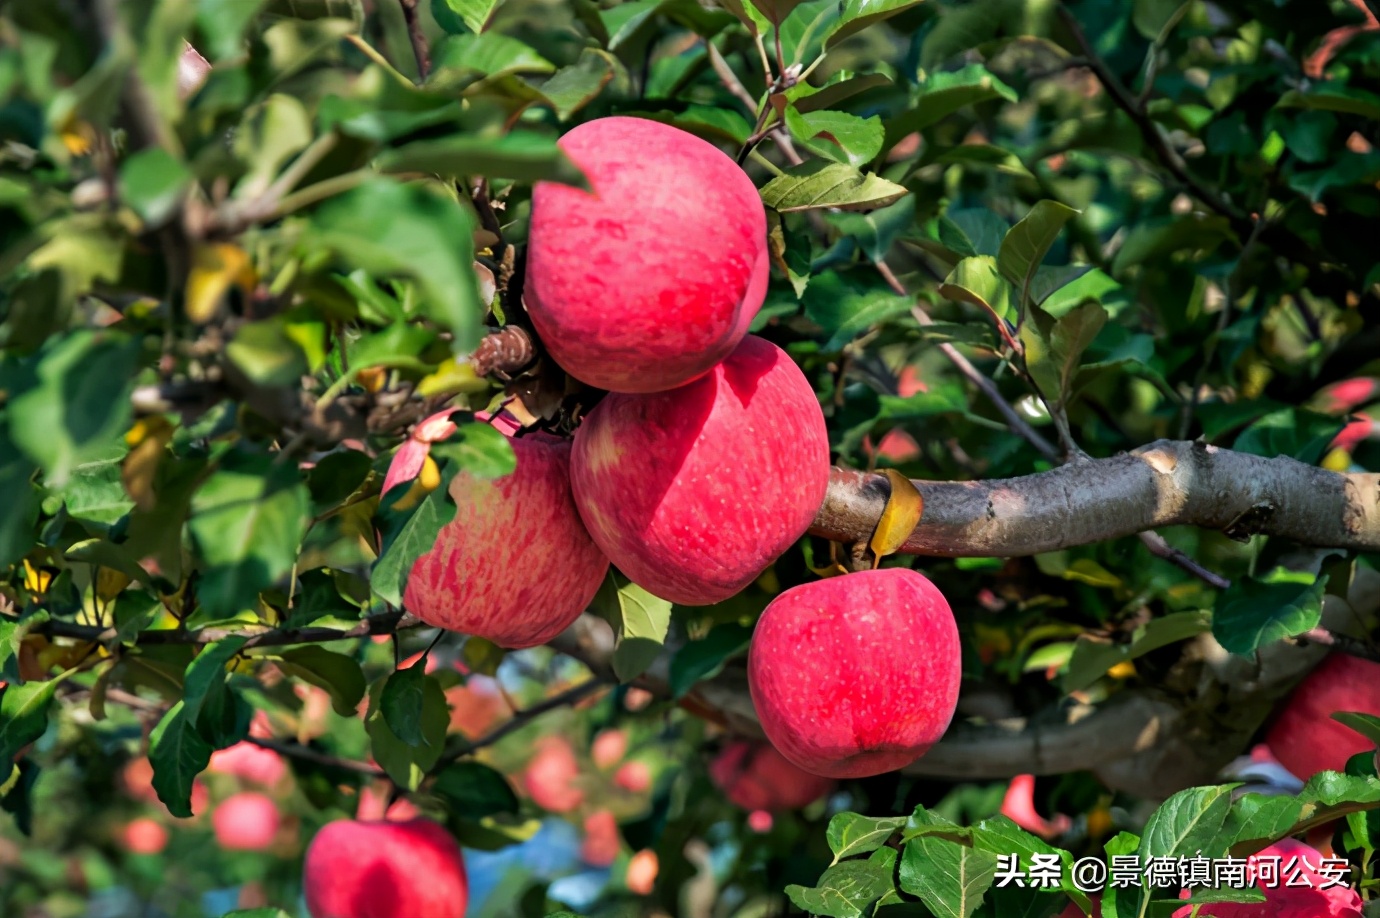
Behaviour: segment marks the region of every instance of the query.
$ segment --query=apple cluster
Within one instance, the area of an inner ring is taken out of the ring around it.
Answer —
[[[632,581],[661,598],[690,607],[718,603],[742,591],[806,532],[825,498],[830,473],[829,441],[823,413],[810,382],[782,349],[748,331],[764,300],[770,264],[765,211],[753,183],[736,163],[707,141],[657,121],[615,116],[584,123],[563,136],[560,147],[588,178],[588,189],[540,181],[533,192],[525,284],[526,310],[548,353],[571,377],[606,392],[569,441],[539,433],[515,438],[516,471],[492,482],[460,471],[449,484],[458,512],[411,571],[403,599],[408,609],[430,625],[481,636],[513,650],[546,643],[572,623],[590,602],[612,563]],[[958,635],[952,612],[937,588],[921,574],[899,568],[863,572],[796,586],[773,599],[758,622],[749,657],[750,691],[767,737],[788,765],[828,778],[868,776],[900,768],[923,754],[944,733],[955,711],[960,675]]]

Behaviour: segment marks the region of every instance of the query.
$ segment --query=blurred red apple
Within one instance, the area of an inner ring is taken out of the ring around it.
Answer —
[[[1357,732],[1332,719],[1331,713],[1351,711],[1380,716],[1380,664],[1333,652],[1305,678],[1283,704],[1267,733],[1265,742],[1280,764],[1304,781],[1321,770],[1344,771],[1346,762],[1351,756],[1376,748],[1373,743]]]
[[[650,770],[645,762],[635,760],[624,763],[615,773],[614,782],[618,787],[633,793],[643,793],[651,787],[652,782]]]
[[[405,798],[399,798],[390,805],[386,804],[389,796],[387,791],[367,785],[361,789],[356,814],[356,820],[363,822],[387,821],[398,822],[406,822],[419,817],[420,813],[416,806]]]
[[[449,731],[462,733],[467,739],[476,739],[488,732],[510,711],[494,679],[480,675],[470,675],[465,683],[446,690],[445,694],[451,713]]]
[[[468,900],[468,884],[462,853],[454,838],[439,825],[423,818],[405,822],[374,822],[343,820],[330,823],[319,831],[307,850],[303,873],[306,904],[312,918],[464,918]]]
[[[271,788],[278,784],[287,774],[288,766],[277,752],[243,741],[224,749],[216,751],[211,756],[207,771],[234,776],[243,780]]]
[[[504,648],[517,649],[545,644],[571,624],[590,603],[603,580],[609,563],[585,530],[570,494],[570,442],[541,433],[511,440],[518,461],[514,472],[491,482],[462,471],[454,476],[448,490],[458,509],[454,519],[442,527],[434,546],[417,560],[407,580],[403,605],[427,624],[485,638]]]
[[[774,818],[771,812],[764,810],[754,810],[748,814],[747,824],[751,831],[760,834],[764,834],[770,831],[774,824]]]
[[[119,840],[124,849],[134,854],[149,855],[161,853],[167,845],[169,834],[167,830],[160,822],[148,817],[140,817],[130,821],[120,830]]]
[[[271,798],[256,792],[241,792],[227,798],[214,809],[211,816],[215,837],[222,848],[229,850],[260,851],[269,847],[276,836],[280,825],[280,815],[277,806]]]
[[[727,744],[709,768],[710,776],[734,805],[750,811],[775,811],[799,809],[832,792],[835,785],[831,779],[814,775],[797,768],[768,743],[752,743],[745,740],[738,740]]]
[[[754,183],[734,161],[711,144],[677,128],[654,121],[625,117],[606,117],[584,123],[565,134],[559,145],[587,176],[594,193],[549,182],[538,182],[533,189],[525,293],[528,314],[550,354],[569,374],[592,386],[617,392],[654,392],[674,388],[701,376],[735,349],[764,300],[770,271],[765,212]]]
[[[546,810],[557,813],[569,812],[579,806],[583,799],[583,792],[572,784],[578,774],[578,764],[570,744],[560,737],[545,737],[539,742],[537,751],[523,772],[523,784],[534,803]]]
[[[606,867],[613,863],[616,859],[621,847],[621,840],[616,819],[610,810],[601,809],[587,817],[584,821],[585,836],[581,846],[581,859],[587,864],[597,867]]]
[[[681,388],[652,395],[607,395],[577,429],[571,461],[572,486],[579,512],[595,541],[622,573],[660,598],[687,605],[708,605],[736,595],[807,531],[823,501],[830,471],[828,437],[822,412],[810,383],[785,353],[763,339],[750,336],[711,373]]]
[[[628,864],[625,876],[625,884],[630,891],[638,895],[649,895],[653,890],[659,870],[659,862],[655,851],[648,849],[643,849],[634,854]]]
[[[777,596],[762,613],[750,644],[748,666],[750,694],[766,736],[783,756],[809,773],[831,777],[865,777],[898,769],[922,756],[944,734],[955,712],[961,676],[961,651],[956,624],[948,603],[931,581],[916,572],[899,567],[847,574],[794,587]]]
[[[595,738],[591,747],[591,755],[595,765],[601,769],[608,769],[620,762],[626,753],[628,743],[626,733],[617,729],[607,729],[599,733]]]

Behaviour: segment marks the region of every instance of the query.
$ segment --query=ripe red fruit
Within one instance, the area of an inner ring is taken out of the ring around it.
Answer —
[[[371,822],[340,820],[326,825],[316,834],[306,854],[303,876],[307,908],[312,918],[464,918],[468,899],[468,883],[461,850],[455,840],[439,825],[423,818],[405,822]]]
[[[626,763],[619,768],[614,776],[614,782],[618,787],[633,793],[643,793],[651,787],[652,782],[650,770],[644,762],[634,760]]]
[[[732,803],[748,811],[775,811],[799,809],[833,791],[833,780],[803,771],[790,762],[768,743],[753,743],[739,739],[728,744],[710,766],[710,776]]]
[[[956,709],[961,673],[959,635],[950,607],[938,589],[923,575],[906,569],[894,568],[855,573],[800,585],[781,594],[768,605],[757,624],[749,651],[748,669],[750,694],[768,740],[793,764],[813,774],[841,778],[870,776],[901,768],[922,756],[944,734]]]
[[[568,627],[589,604],[605,576],[608,562],[584,529],[571,498],[569,470],[570,443],[542,433],[511,441],[517,460],[515,472],[490,482],[461,471],[454,476],[448,491],[458,507],[455,518],[443,527],[434,546],[417,560],[408,578],[403,605],[429,625],[483,637],[505,648],[518,649],[544,644]]]
[[[679,389],[647,396],[612,394],[604,398],[577,429],[571,461],[572,486],[579,512],[594,540],[621,572],[660,598],[687,605],[704,605],[724,600],[742,590],[807,530],[824,499],[829,477],[829,447],[823,414],[809,382],[784,352],[763,339],[751,336],[709,374]]]
[[[581,846],[581,860],[594,867],[605,867],[611,865],[617,858],[621,845],[621,840],[616,819],[610,810],[602,809],[587,817],[584,822],[585,836]]]
[[[244,792],[230,796],[212,811],[212,823],[215,836],[221,847],[230,850],[260,851],[271,845],[279,829],[280,815],[276,804],[267,796],[253,792]]]
[[[626,733],[617,729],[610,729],[600,732],[595,738],[591,747],[591,756],[596,766],[601,769],[607,769],[620,762],[626,753],[628,742]]]
[[[734,350],[763,302],[770,271],[765,212],[753,183],[736,163],[713,145],[677,128],[644,119],[611,116],[577,126],[561,139],[560,147],[588,178],[594,194],[569,186],[539,181],[533,190],[524,299],[536,330],[555,361],[577,380],[616,392],[653,392],[674,388],[699,377]]]
[[[1222,903],[1203,905],[1197,913],[1200,918],[1362,918],[1362,902],[1358,893],[1348,886],[1343,885],[1320,889],[1328,881],[1317,871],[1324,857],[1322,853],[1303,843],[1291,838],[1286,838],[1264,849],[1251,858],[1280,857],[1278,881],[1264,882],[1265,878],[1257,878],[1256,884],[1266,895],[1265,902],[1245,903]],[[1290,886],[1285,884],[1284,879],[1292,876],[1291,860],[1301,869],[1297,879],[1306,885]],[[1192,906],[1185,906],[1173,912],[1173,918],[1189,918],[1193,911]],[[1187,898],[1191,892],[1185,889],[1180,898]]]
[[[644,849],[635,853],[629,861],[625,876],[625,884],[630,891],[638,895],[649,895],[654,888],[656,879],[659,872],[659,860],[654,850]]]
[[[539,743],[538,750],[523,772],[523,784],[531,798],[537,805],[549,811],[559,813],[569,812],[579,806],[583,799],[583,792],[572,784],[578,773],[578,764],[570,746],[565,740],[558,737],[546,737]]]
[[[1071,826],[1071,819],[1066,814],[1057,814],[1051,819],[1047,820],[1036,811],[1034,801],[1035,775],[1031,774],[1022,774],[1013,777],[1005,795],[1000,812],[1020,827],[1043,838],[1049,839],[1067,832]]]
[[[161,853],[167,845],[169,834],[166,828],[156,820],[146,817],[133,819],[120,830],[119,839],[124,848],[131,853],[148,855]]]
[[[1344,771],[1347,758],[1374,748],[1374,744],[1360,734],[1330,718],[1333,712],[1354,711],[1380,716],[1380,664],[1341,654],[1331,654],[1300,683],[1284,704],[1267,733],[1265,742],[1281,764],[1299,778],[1305,780],[1321,770]]]
[[[211,754],[208,771],[234,776],[267,787],[273,787],[287,775],[287,765],[277,753],[248,742],[241,742]]]

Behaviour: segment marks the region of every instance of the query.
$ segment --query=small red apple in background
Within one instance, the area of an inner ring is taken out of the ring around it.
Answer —
[[[132,820],[120,829],[118,838],[123,848],[133,854],[150,855],[161,853],[167,845],[169,834],[167,830],[160,822],[148,817],[140,817]]]
[[[764,834],[770,831],[774,824],[774,818],[770,812],[765,810],[754,810],[748,814],[747,824],[750,830],[759,834]]]
[[[270,788],[275,786],[287,775],[288,766],[277,753],[246,741],[242,741],[227,748],[212,753],[208,767],[208,771],[229,775]]]
[[[451,711],[449,731],[462,733],[467,739],[476,739],[490,731],[510,710],[495,680],[482,675],[470,675],[464,685],[458,685],[446,690],[445,695]]]
[[[813,774],[841,778],[870,776],[901,768],[923,755],[944,734],[956,710],[961,674],[961,651],[956,623],[947,601],[933,583],[917,572],[899,567],[847,574],[801,585],[783,592],[766,607],[756,626],[749,649],[748,670],[750,694],[767,738],[791,763]]]
[[[1362,900],[1355,890],[1345,885],[1318,889],[1328,881],[1317,870],[1324,856],[1313,848],[1291,838],[1286,838],[1260,851],[1255,858],[1280,857],[1278,885],[1263,885],[1258,878],[1256,883],[1266,895],[1266,902],[1246,903],[1221,903],[1202,905],[1197,914],[1200,918],[1362,918]],[[1292,875],[1290,861],[1297,858],[1295,862],[1301,871],[1298,877],[1308,885],[1287,886],[1284,879]],[[1194,910],[1190,905],[1173,912],[1173,918],[1188,918]],[[1180,898],[1188,898],[1190,891],[1185,889]]]
[[[738,740],[727,744],[709,768],[710,776],[734,805],[750,811],[775,811],[799,809],[832,792],[835,785],[831,779],[808,773],[796,767],[769,744]]]
[[[650,769],[645,762],[634,760],[622,765],[615,773],[614,782],[618,787],[633,793],[642,793],[648,790],[652,784]]]
[[[134,800],[151,804],[166,810],[152,785],[153,775],[153,768],[147,757],[141,756],[129,761],[121,770],[119,781],[125,793]],[[209,803],[209,793],[204,783],[199,778],[194,780],[190,801],[190,808],[193,814],[193,819],[204,813]]]
[[[621,839],[616,819],[610,810],[601,809],[587,817],[584,821],[585,836],[581,846],[581,859],[587,864],[597,867],[607,867],[615,861],[621,848]]]
[[[622,760],[627,750],[628,742],[626,732],[616,729],[608,729],[601,732],[595,737],[591,747],[591,756],[596,766],[602,770],[610,768]]]
[[[1314,399],[1319,410],[1331,414],[1343,414],[1371,401],[1380,400],[1380,378],[1368,377],[1357,377],[1329,385],[1318,392]]]
[[[609,563],[585,530],[571,498],[569,469],[570,443],[542,433],[511,440],[517,461],[514,473],[488,482],[461,470],[452,480],[448,491],[458,507],[455,518],[443,527],[434,546],[417,560],[407,580],[404,606],[429,625],[479,636],[511,650],[544,644],[568,627],[590,603],[604,578]]]
[[[385,821],[406,822],[419,817],[420,813],[416,806],[405,798],[398,798],[390,807],[387,802],[389,795],[387,791],[367,785],[361,789],[356,814],[356,820],[364,822]]]
[[[571,746],[562,737],[544,737],[538,744],[537,752],[529,762],[522,776],[523,785],[534,803],[546,810],[557,813],[569,812],[579,806],[583,799],[583,791],[573,785],[578,773],[578,764]]]
[[[1376,747],[1366,737],[1330,718],[1333,712],[1355,711],[1380,716],[1380,664],[1333,652],[1305,678],[1283,704],[1267,733],[1265,741],[1275,758],[1294,775],[1305,781],[1320,770],[1344,771],[1347,758]]]
[[[655,851],[648,849],[643,849],[634,854],[628,864],[625,876],[625,884],[630,891],[638,895],[648,895],[652,892],[659,870],[659,861]]]
[[[312,918],[463,918],[468,900],[468,885],[462,853],[456,841],[439,825],[423,818],[401,823],[340,820],[321,828],[307,850],[303,873],[306,904]]]
[[[624,708],[630,712],[636,712],[645,709],[654,699],[653,693],[645,689],[632,687],[627,689],[624,698]]]
[[[734,350],[764,300],[770,269],[765,211],[754,184],[733,160],[709,143],[679,129],[643,118],[607,117],[584,123],[561,137],[560,147],[588,178],[594,194],[569,186],[539,181],[533,189],[524,298],[534,326],[554,360],[571,375],[592,386],[617,392],[656,392],[676,387],[699,377]]]
[[[256,792],[242,792],[229,797],[214,808],[211,818],[215,836],[221,847],[228,850],[260,851],[269,847],[276,836],[280,825],[280,815],[277,806],[271,798]]]
[[[1047,820],[1036,811],[1034,801],[1035,775],[1031,774],[1023,774],[1013,777],[1005,795],[1000,812],[1021,828],[1045,839],[1051,839],[1068,831],[1071,826],[1071,819],[1065,814],[1056,814],[1052,820]]]
[[[751,336],[709,374],[679,389],[651,395],[610,394],[600,402],[577,429],[571,461],[572,486],[579,512],[595,541],[621,572],[660,598],[687,605],[711,604],[736,595],[807,531],[823,501],[830,472],[828,437],[822,412],[810,383],[785,353],[763,339]]]

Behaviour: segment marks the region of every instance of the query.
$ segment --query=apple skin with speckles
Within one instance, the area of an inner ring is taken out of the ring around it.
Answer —
[[[804,584],[783,592],[766,607],[756,626],[749,651],[748,672],[751,697],[767,738],[785,758],[808,773],[835,778],[861,778],[896,770],[920,758],[943,736],[955,713],[961,677],[959,633],[950,606],[935,585],[920,573],[900,568],[858,572]]]
[[[507,649],[522,649],[547,643],[571,624],[592,600],[608,570],[608,561],[586,532],[572,500],[569,471],[570,441],[539,433],[512,440],[517,466],[510,475],[487,481],[460,470],[452,480],[448,490],[457,507],[455,519],[443,526],[433,547],[418,558],[410,572],[404,594],[404,607],[429,625],[485,638]]]
[[[533,189],[524,298],[531,320],[551,356],[568,373],[591,386],[618,392],[655,392],[674,388],[701,376],[733,351],[764,301],[770,271],[765,210],[753,182],[731,158],[710,143],[680,129],[647,119],[613,116],[581,124],[564,135],[558,145],[588,178],[592,191],[550,182],[538,182]]]
[[[1357,712],[1380,716],[1380,664],[1339,653],[1332,653],[1302,681],[1281,707],[1267,733],[1265,741],[1277,761],[1303,781],[1324,770],[1343,772],[1349,757],[1375,748],[1374,744],[1359,733],[1331,718],[1334,712]]]
[[[784,352],[766,340],[749,335],[727,359],[702,378],[669,392],[640,395],[613,393],[604,398],[577,429],[571,461],[572,488],[580,515],[594,540],[620,571],[652,594],[683,605],[708,605],[736,595],[807,531],[825,497],[830,471],[828,438],[822,411],[809,381]]]
[[[312,918],[463,918],[468,902],[468,883],[462,852],[454,838],[439,824],[420,818],[404,822],[340,820],[327,824],[316,835],[306,853],[303,880],[307,908]]]

